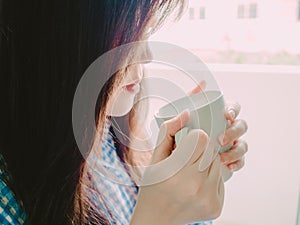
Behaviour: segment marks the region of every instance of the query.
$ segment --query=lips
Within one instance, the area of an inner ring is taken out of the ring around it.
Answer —
[[[140,83],[138,82],[136,82],[125,86],[125,88],[128,92],[133,93],[138,93],[140,89]]]

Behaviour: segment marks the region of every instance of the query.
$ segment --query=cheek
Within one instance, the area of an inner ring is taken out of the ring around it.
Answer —
[[[132,109],[134,102],[135,95],[128,92],[124,90],[121,90],[112,96],[108,104],[107,113],[108,115],[113,116],[123,116],[130,112],[131,108]]]
[[[135,64],[133,65],[128,67],[127,72],[126,70],[125,78],[123,80],[121,85],[124,86],[137,82],[139,82],[143,77],[143,71],[144,69],[142,64]]]

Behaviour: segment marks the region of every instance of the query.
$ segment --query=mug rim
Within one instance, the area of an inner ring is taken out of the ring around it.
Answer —
[[[187,96],[182,97],[164,105],[157,110],[154,114],[155,118],[159,119],[163,119],[172,118],[179,114],[179,113],[171,115],[171,114],[165,116],[163,115],[159,115],[160,110],[170,106],[172,103],[172,105],[177,104],[175,103],[181,101],[184,99],[189,97],[190,98],[193,96],[199,95],[205,93],[218,93],[218,96],[213,98],[213,99],[204,104],[194,108],[195,109],[189,111],[192,112],[199,110],[198,109],[206,107],[206,106],[211,104],[215,102],[224,96],[222,92],[219,90],[209,90],[205,91]]]

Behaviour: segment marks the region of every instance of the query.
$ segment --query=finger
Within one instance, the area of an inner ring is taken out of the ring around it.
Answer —
[[[174,151],[174,154],[177,154],[179,150],[180,152],[181,150],[181,154],[189,155],[190,157],[188,161],[187,166],[195,164],[197,164],[198,166],[199,160],[206,149],[209,142],[209,138],[207,134],[202,130],[198,129],[193,129],[185,136],[179,144],[178,148]]]
[[[225,152],[220,154],[221,160],[224,165],[228,165],[238,160],[242,159],[245,154],[247,153],[248,149],[248,143],[243,140],[239,140],[231,149]]]
[[[154,151],[152,158],[152,163],[155,163],[160,161],[168,157],[171,153],[174,148],[175,140],[174,142],[174,137],[177,132],[184,127],[187,122],[188,121],[190,116],[190,112],[187,110],[173,118],[165,122],[161,125],[155,150]]]
[[[241,108],[242,107],[238,104],[240,103],[234,102],[236,103],[227,103],[225,112],[225,116],[227,120],[234,121],[236,119],[240,112]]]
[[[243,156],[241,159],[236,161],[237,162],[232,163],[227,166],[230,171],[234,172],[239,170],[244,167],[245,163],[245,159]]]
[[[225,146],[233,142],[247,132],[248,128],[248,127],[247,123],[243,120],[237,120],[226,130],[225,131],[223,135],[222,133],[219,137],[219,143],[223,146]]]
[[[199,83],[192,91],[188,92],[188,95],[190,95],[194,94],[199,93],[205,90],[206,86],[206,81],[204,80],[200,81]]]
[[[188,122],[190,115],[190,113],[188,109],[187,109],[175,117],[163,123],[160,129],[161,131],[166,132],[166,134],[172,137],[174,137],[177,132],[184,127],[187,122]]]

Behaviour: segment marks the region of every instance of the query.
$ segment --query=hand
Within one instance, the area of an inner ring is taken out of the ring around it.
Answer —
[[[221,159],[222,163],[228,167],[232,171],[237,171],[241,169],[245,164],[245,160],[244,156],[248,150],[248,146],[246,141],[239,139],[241,136],[247,132],[248,128],[246,121],[240,119],[238,120],[236,119],[239,113],[241,108],[238,103],[229,103],[226,108],[225,117],[229,120],[231,124],[229,128],[224,132],[224,135],[219,136],[219,141],[222,146],[226,146],[230,143],[234,143],[231,149],[221,154]]]
[[[189,112],[185,111],[176,117],[166,122],[161,126],[159,136],[158,143],[160,143],[154,151],[152,161],[153,165],[147,168],[144,174],[145,177],[149,176],[154,182],[157,178],[161,178],[161,174],[169,174],[165,171],[172,171],[171,176],[166,176],[164,180],[159,179],[159,182],[140,187],[137,203],[131,221],[131,225],[141,224],[145,225],[149,224],[166,225],[185,224],[213,219],[219,216],[223,207],[224,195],[224,186],[221,174],[221,163],[219,155],[207,169],[201,172],[197,168],[202,155],[208,144],[208,137],[206,133],[201,130],[193,130],[184,137],[178,146],[174,150],[174,139],[175,133],[184,127],[190,116]],[[172,170],[172,167],[179,168],[179,170]]]
[[[229,143],[233,143],[233,146],[227,151],[220,154],[222,163],[227,166],[229,170],[233,171],[237,171],[241,169],[245,164],[245,160],[244,156],[248,150],[248,146],[246,141],[238,138],[245,134],[248,128],[246,121],[242,120],[236,120],[237,117],[242,107],[237,103],[228,103],[226,107],[225,114],[226,119],[231,123],[230,127],[225,131],[224,135],[220,135],[220,143],[223,147],[229,144]],[[203,91],[206,87],[206,83],[203,79],[193,90],[188,93],[190,95],[198,93]]]
[[[225,114],[226,119],[230,122],[230,127],[226,130],[224,134],[219,137],[220,143],[223,147],[231,143],[234,145],[227,151],[221,154],[221,160],[223,164],[227,166],[229,170],[233,171],[237,171],[241,169],[245,164],[245,155],[248,150],[248,146],[247,142],[239,138],[247,132],[248,128],[246,121],[242,120],[236,120],[237,117],[241,110],[241,106],[237,103],[228,103],[226,107]],[[206,83],[203,79],[193,90],[188,93],[190,95],[198,93],[204,91],[206,87]]]
[[[247,132],[248,128],[246,121],[242,120],[236,120],[237,117],[241,110],[241,106],[237,103],[228,103],[226,107],[225,114],[226,119],[230,122],[230,127],[226,130],[224,134],[219,137],[220,143],[223,147],[231,143],[234,145],[227,151],[221,154],[221,159],[222,163],[228,167],[232,172],[240,170],[245,164],[245,155],[248,150],[248,146],[247,142],[239,138]],[[193,90],[188,93],[190,95],[198,93],[204,91],[206,87],[206,83],[203,79]]]

